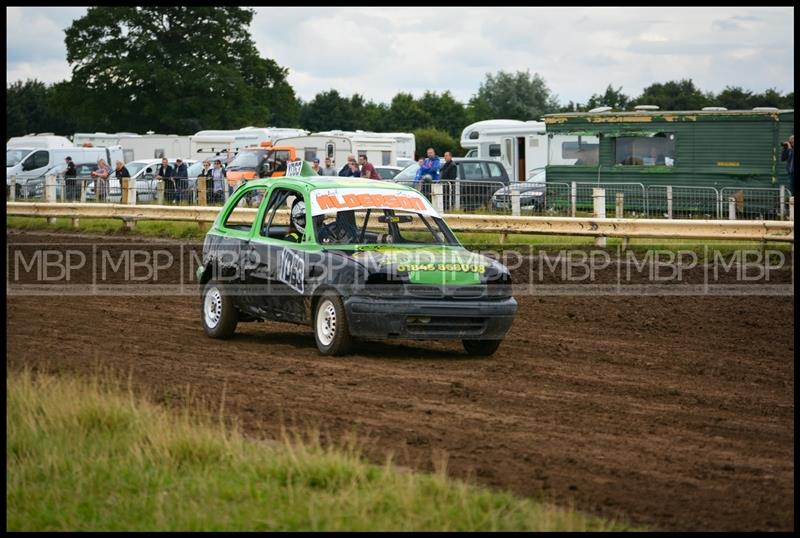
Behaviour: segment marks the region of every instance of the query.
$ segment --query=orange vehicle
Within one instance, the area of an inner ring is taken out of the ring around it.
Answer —
[[[226,168],[226,174],[229,184],[234,187],[242,181],[260,178],[285,176],[287,162],[296,160],[296,152],[293,146],[272,146],[271,142],[266,141],[257,146],[242,148]]]

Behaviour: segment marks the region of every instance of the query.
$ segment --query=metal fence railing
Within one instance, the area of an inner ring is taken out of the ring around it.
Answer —
[[[594,213],[593,189],[604,188],[606,216],[621,218],[713,219],[736,220],[786,220],[790,218],[790,191],[782,186],[778,188],[751,188],[672,185],[644,185],[640,183],[548,182],[512,182],[507,184],[495,181],[447,180],[436,183],[402,180],[393,182],[420,190],[438,209],[448,213],[460,213],[555,216],[586,216]],[[226,179],[221,185],[205,178],[157,179],[153,177],[120,180],[114,177],[103,180],[93,177],[64,178],[60,175],[23,180],[10,176],[7,181],[7,201],[98,202],[136,204],[221,206],[240,184],[230,185]]]

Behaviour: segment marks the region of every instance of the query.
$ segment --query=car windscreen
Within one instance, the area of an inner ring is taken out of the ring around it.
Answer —
[[[425,245],[457,244],[455,237],[427,200],[417,191],[362,188],[339,188],[314,190],[311,195],[311,212],[318,243],[346,245],[398,244]]]
[[[393,180],[397,181],[400,180],[414,180],[416,173],[419,168],[418,163],[413,163],[404,169],[394,176]]]
[[[125,165],[131,177],[136,176],[137,173],[149,164],[142,162],[132,162]],[[158,165],[151,165],[154,170]]]
[[[23,158],[29,154],[33,150],[27,149],[7,149],[7,167],[12,167],[21,162]]]
[[[267,151],[242,151],[236,155],[227,168],[230,170],[246,169],[253,170],[257,170],[261,158]]]

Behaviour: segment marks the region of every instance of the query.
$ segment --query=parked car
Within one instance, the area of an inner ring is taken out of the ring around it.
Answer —
[[[195,272],[201,293],[198,315],[208,337],[224,339],[232,336],[239,322],[265,320],[311,325],[319,351],[325,355],[345,355],[352,347],[354,338],[385,339],[460,340],[468,355],[493,355],[512,324],[517,309],[508,269],[498,262],[465,249],[430,203],[418,191],[390,182],[316,176],[306,164],[302,176],[250,180],[231,195],[204,239],[202,262]],[[244,197],[256,193],[261,199],[261,211],[247,215],[237,210]]]
[[[497,190],[492,196],[491,203],[493,209],[501,211],[512,210],[512,190],[520,193],[520,208],[521,212],[543,212],[546,208],[547,195],[546,182],[546,176],[544,171],[534,175],[525,182],[514,183]]]
[[[399,172],[403,170],[403,167],[395,166],[377,166],[375,167],[382,180],[390,180],[394,178]]]
[[[495,160],[481,159],[453,158],[457,168],[456,178],[454,182],[448,181],[443,184],[444,206],[445,211],[452,209],[473,210],[489,206],[493,194],[498,188],[509,184],[509,177],[503,166]],[[418,163],[413,163],[397,174],[392,180],[407,185],[413,185],[417,171],[419,167]],[[415,186],[422,189],[425,194],[429,196],[429,187],[423,184]],[[459,183],[457,189],[455,183]]]
[[[37,198],[44,198],[45,182],[46,175],[54,174],[59,179],[56,183],[56,199],[61,200],[62,179],[67,167],[66,163],[59,163],[48,170],[40,176],[29,180],[21,193],[25,197],[25,189],[27,189],[28,195]],[[89,179],[92,171],[96,170],[98,166],[95,161],[90,163],[75,163],[76,173],[76,187],[75,196],[78,200],[80,196],[80,181],[92,183]]]
[[[154,201],[157,197],[157,187],[158,181],[154,178],[158,168],[161,163],[161,159],[147,159],[145,160],[138,160],[127,163],[125,165],[131,177],[136,183],[137,201]],[[112,170],[109,179],[109,189],[108,202],[119,202],[121,199],[121,188],[120,181],[115,178],[112,164]],[[90,187],[87,191],[87,199],[94,199],[94,182],[90,182]],[[188,167],[197,162],[194,160],[183,160],[184,164]],[[169,163],[174,169],[175,163],[175,159],[170,159]],[[191,174],[189,176],[189,188],[193,186]],[[196,175],[193,180],[196,181]]]

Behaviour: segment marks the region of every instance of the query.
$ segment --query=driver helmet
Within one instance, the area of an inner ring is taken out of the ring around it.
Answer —
[[[306,223],[305,206],[303,199],[299,199],[295,201],[291,209],[291,219],[292,223],[296,230],[301,233],[305,233],[305,221]]]

